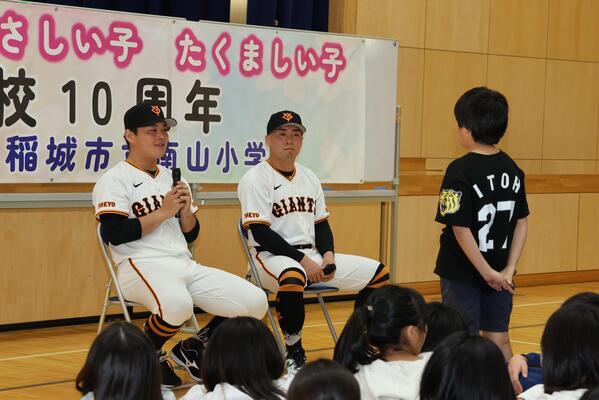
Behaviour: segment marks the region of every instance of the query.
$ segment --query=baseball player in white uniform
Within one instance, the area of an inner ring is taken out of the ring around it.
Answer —
[[[164,385],[177,386],[182,382],[173,371],[162,348],[165,342],[177,333],[183,323],[192,316],[194,304],[216,317],[199,333],[175,345],[170,355],[175,362],[185,368],[194,380],[200,380],[200,367],[204,346],[202,339],[224,317],[244,316],[263,317],[268,307],[264,292],[242,278],[221,270],[204,266],[194,262],[186,245],[198,237],[200,226],[195,214],[199,210],[193,202],[189,185],[183,179],[175,184],[170,170],[157,164],[157,160],[164,155],[169,139],[169,129],[177,124],[173,118],[165,118],[159,106],[146,102],[134,106],[126,112],[124,137],[130,149],[128,157],[107,171],[97,182],[93,191],[93,201],[103,240],[109,243],[113,259],[118,265],[118,279],[126,299],[143,304],[152,313],[145,324],[145,332],[150,336],[160,356]]]
[[[249,230],[248,238],[252,247],[252,254],[259,268],[261,282],[270,290],[277,293],[276,306],[280,326],[284,334],[287,348],[287,367],[295,370],[305,364],[305,352],[301,344],[301,332],[305,315],[302,291],[308,283],[326,282],[330,286],[342,289],[359,291],[356,300],[356,307],[361,305],[373,290],[388,283],[389,269],[378,261],[363,257],[335,253],[332,233],[327,219],[329,215],[320,181],[311,170],[295,162],[301,148],[305,129],[298,114],[291,111],[281,111],[272,115],[268,123],[265,141],[269,149],[269,158],[249,170],[239,182],[238,196],[241,203],[243,227]],[[328,265],[335,265],[337,269],[327,274],[332,268]]]

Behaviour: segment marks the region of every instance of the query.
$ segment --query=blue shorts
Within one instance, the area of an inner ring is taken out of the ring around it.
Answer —
[[[513,302],[513,295],[505,290],[489,292],[484,291],[479,288],[474,287],[454,281],[441,278],[441,282],[442,302],[460,310],[467,321],[469,332],[478,334],[480,330],[491,332],[507,332],[509,328],[509,324]]]

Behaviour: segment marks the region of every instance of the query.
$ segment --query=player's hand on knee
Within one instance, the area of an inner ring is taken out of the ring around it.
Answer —
[[[323,281],[325,277],[321,267],[317,263],[307,256],[304,256],[300,263],[300,264],[304,269],[307,275],[307,277],[310,283],[317,283]]]
[[[333,272],[327,275],[325,275],[324,280],[323,278],[322,282],[327,282],[333,279],[335,275],[335,271],[333,271]]]
[[[336,269],[336,265],[334,262],[334,256],[332,257],[327,257],[326,255],[331,254],[333,253],[332,252],[326,252],[324,258],[321,268],[322,267],[323,272],[325,275],[325,279],[324,277],[323,282],[327,282],[331,280],[332,280],[335,275]]]
[[[327,282],[333,279],[336,270],[335,265],[335,256],[332,251],[328,251],[322,255],[323,260],[321,264],[321,268],[324,274],[323,282]],[[330,266],[331,271],[327,272],[327,267]]]
[[[523,392],[523,388],[521,384],[519,379],[520,375],[527,378],[528,374],[528,365],[526,359],[521,355],[514,355],[510,360],[508,364],[508,370],[511,382],[513,387],[516,394],[519,394]]]

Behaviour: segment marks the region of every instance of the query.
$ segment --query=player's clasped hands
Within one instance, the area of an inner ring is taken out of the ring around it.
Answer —
[[[509,292],[509,293],[513,293],[513,285],[510,279],[503,274],[492,269],[491,268],[484,278],[488,285],[497,291],[505,290]]]
[[[180,182],[172,188],[165,196],[162,203],[162,209],[166,212],[169,217],[175,216],[179,212],[184,213],[191,212],[190,208],[191,200],[191,194],[187,186],[184,183]]]

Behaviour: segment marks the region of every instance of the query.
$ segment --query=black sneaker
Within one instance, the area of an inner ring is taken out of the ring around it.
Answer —
[[[205,349],[204,343],[195,337],[191,337],[181,341],[174,346],[171,351],[170,354],[171,359],[178,365],[185,369],[190,376],[195,381],[201,381],[200,371],[201,363]]]
[[[173,368],[168,360],[168,356],[165,352],[161,352],[159,355],[160,368],[162,381],[162,386],[170,388],[182,385],[182,380],[177,376],[173,369]]]
[[[285,362],[287,370],[287,373],[295,373],[300,369],[306,364],[306,360],[305,351],[302,346],[300,341],[292,346],[287,346],[287,353],[285,358]]]

